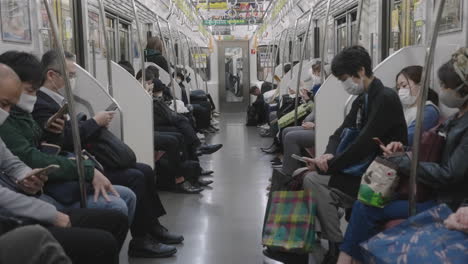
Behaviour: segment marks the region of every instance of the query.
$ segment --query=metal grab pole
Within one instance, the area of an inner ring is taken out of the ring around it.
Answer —
[[[135,0],[131,0],[136,23],[138,42],[141,61],[142,81],[142,85],[145,90],[146,90],[146,85],[145,62],[145,58],[143,46],[143,39],[140,26],[140,23],[137,11]]]
[[[357,15],[357,34],[358,42],[360,39],[360,33],[362,17],[362,12],[363,8],[364,0],[359,0],[358,4]]]
[[[278,40],[278,45],[277,45],[275,50],[275,54],[274,59],[275,57],[275,62],[279,55],[281,45],[281,41],[284,33],[285,31],[283,30],[280,35],[279,42]],[[279,103],[281,106],[282,95],[280,86],[278,83],[278,88],[277,86],[278,92]],[[273,84],[273,76],[272,78],[272,86]],[[276,66],[276,63],[275,64]]]
[[[325,80],[326,76],[325,75],[325,46],[327,42],[328,28],[328,24],[329,16],[330,12],[331,0],[328,0],[326,14],[324,22],[324,30],[321,49],[320,55],[321,59],[321,83],[323,84]]]
[[[282,69],[282,79],[286,74],[284,70],[285,66],[286,56],[286,51],[288,51],[288,58],[289,56],[289,50],[287,48],[289,44],[288,39],[289,41],[289,32],[290,34],[289,30],[285,29],[287,30],[285,38],[285,43],[283,51]]]
[[[435,50],[439,29],[441,16],[444,8],[445,0],[439,0],[436,10],[436,14],[433,28],[429,43],[431,44],[426,52],[425,63],[421,80],[421,86],[422,92],[417,105],[417,116],[415,122],[415,128],[412,151],[409,198],[409,215],[412,216],[416,214],[417,179],[417,175],[419,164],[419,159],[420,141],[422,133],[422,124],[424,116],[424,109],[428,95],[429,85],[431,74],[431,70],[434,58]]]
[[[176,59],[175,54],[175,48],[173,39],[170,25],[168,21],[166,21],[168,29],[169,35],[169,46],[170,46],[169,50],[171,54],[172,55],[168,55],[169,59],[169,64],[168,66],[170,78],[170,83],[172,90],[173,95],[174,111],[177,112],[177,107],[175,93],[175,70],[177,57]],[[171,65],[172,57],[174,57],[174,71]]]
[[[200,66],[201,68],[200,69],[203,73],[205,77],[203,80],[205,84],[205,90],[206,94],[208,94],[207,77],[207,70],[203,67],[201,67],[202,65],[201,59],[199,60],[200,62]],[[201,47],[199,46],[198,45],[199,53],[199,58],[201,58],[202,51]]]
[[[65,82],[65,95],[68,102],[68,106],[70,115],[72,131],[72,135],[78,175],[79,180],[80,192],[80,204],[81,208],[86,208],[87,204],[87,194],[86,190],[84,169],[82,155],[81,151],[82,151],[81,143],[75,107],[74,97],[72,91],[68,74],[66,68],[66,62],[64,54],[64,50],[61,37],[58,33],[58,28],[57,21],[52,9],[47,0],[43,0],[44,5],[45,5],[55,42],[56,47],[58,50],[58,59],[60,68],[62,69],[64,74],[62,76]]]
[[[273,85],[273,81],[275,73],[275,66],[274,49],[275,43],[277,36],[273,39],[272,45],[271,43],[270,47],[271,45],[270,52],[270,65],[271,77],[272,83]]]
[[[273,48],[272,57],[273,55],[272,62],[272,66],[273,64],[272,71],[271,82],[273,86],[274,80],[274,76],[276,72],[276,66],[277,52],[279,48],[279,44],[276,46],[275,47],[276,38],[275,36],[275,41],[273,43]],[[282,32],[280,35],[279,43],[280,43],[282,35]],[[279,83],[278,85],[278,90],[279,88]]]
[[[198,78],[197,78],[195,70],[196,68],[194,66],[194,60],[193,51],[191,46],[188,40],[188,37],[184,34],[187,43],[188,51],[189,65],[193,71],[195,76],[194,77],[197,90],[199,90]],[[190,98],[188,98],[189,103],[190,105]],[[190,63],[191,61],[191,65]],[[190,97],[189,95],[188,97]]]
[[[296,37],[299,21],[306,17],[309,14],[311,14],[311,10],[309,10],[307,11],[296,19],[295,23],[294,32],[294,39],[293,44],[294,42],[293,53],[293,58],[292,60],[290,72],[291,72],[290,76],[290,80],[294,79],[293,78],[294,68],[294,49],[299,40],[298,37],[297,35]],[[306,38],[305,37],[304,42],[306,42]],[[301,59],[300,57],[299,59]]]
[[[313,14],[314,13],[310,12],[308,24],[306,31],[306,34],[303,42],[303,46],[301,50],[300,51],[300,58],[297,80],[296,92],[295,103],[295,109],[294,118],[295,126],[297,126],[298,112],[299,91],[301,78],[303,65],[303,60],[304,60],[307,43],[307,40],[309,35]]]
[[[106,25],[104,4],[103,4],[102,0],[98,0],[100,16],[101,27],[103,31],[104,40],[107,52],[106,61],[107,72],[108,82],[108,90],[109,94],[113,97],[113,83],[112,79],[111,60],[111,53],[110,55],[111,48],[106,29]]]
[[[95,45],[95,41],[93,40],[91,41],[92,53],[92,57],[93,73],[93,77],[96,78],[96,56]]]

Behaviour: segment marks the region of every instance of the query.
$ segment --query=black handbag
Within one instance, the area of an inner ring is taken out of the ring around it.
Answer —
[[[96,159],[106,169],[127,169],[136,166],[136,156],[132,149],[122,141],[110,132],[108,129],[102,128],[96,136],[87,143],[85,147]]]

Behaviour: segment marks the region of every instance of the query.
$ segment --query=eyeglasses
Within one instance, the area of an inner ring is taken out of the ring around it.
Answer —
[[[68,72],[68,78],[71,79],[76,78],[76,72]],[[60,76],[63,77],[61,72],[53,69],[49,69],[52,71],[56,73]]]

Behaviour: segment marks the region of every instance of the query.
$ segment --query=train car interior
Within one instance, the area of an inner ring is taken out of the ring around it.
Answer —
[[[0,0],[0,264],[151,264],[357,264],[426,263],[455,264],[468,263],[468,1],[460,0]]]

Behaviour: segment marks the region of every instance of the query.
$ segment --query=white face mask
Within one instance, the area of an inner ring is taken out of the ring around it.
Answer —
[[[74,91],[76,88],[76,78],[71,78],[69,79],[70,83],[70,86],[72,91]]]
[[[459,108],[463,106],[468,99],[468,94],[464,97],[460,97],[457,91],[463,88],[466,84],[462,84],[455,89],[454,90],[450,89],[444,89],[442,88],[440,93],[439,96],[440,101],[445,105],[450,108]]]
[[[16,105],[20,108],[28,113],[32,113],[35,104],[37,100],[37,97],[23,93],[22,93],[19,101]]]
[[[399,97],[401,102],[403,106],[407,107],[412,105],[416,102],[417,98],[417,96],[415,96],[411,95],[410,89],[408,89],[400,88],[398,92]]]
[[[0,126],[6,121],[9,115],[9,112],[5,111],[4,109],[0,108]]]
[[[343,88],[344,86],[345,91],[352,95],[359,95],[363,93],[364,91],[364,86],[363,81],[361,78],[359,84],[357,84],[353,81],[351,77],[349,77],[344,81],[342,82]]]

